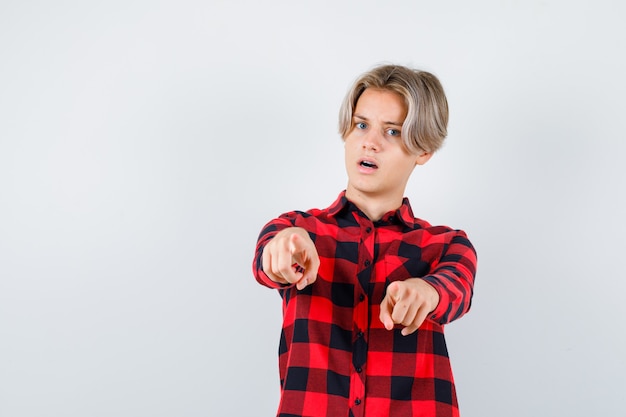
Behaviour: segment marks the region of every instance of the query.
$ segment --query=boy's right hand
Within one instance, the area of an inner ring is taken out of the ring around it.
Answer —
[[[263,269],[265,273],[272,281],[283,284],[296,284],[297,289],[300,290],[313,283],[316,279],[320,263],[318,254],[315,246],[305,229],[297,227],[290,227],[279,232],[264,248],[262,257]],[[298,266],[302,268],[295,268]]]

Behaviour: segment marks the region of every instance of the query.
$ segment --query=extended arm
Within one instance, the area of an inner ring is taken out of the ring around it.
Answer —
[[[401,324],[406,327],[401,332],[406,335],[416,331],[427,317],[441,324],[446,324],[460,317],[470,309],[473,292],[473,288],[477,262],[476,252],[464,233],[459,231],[446,246],[438,263],[431,273],[421,278],[411,278],[404,281],[395,281],[389,285],[386,295],[381,304],[380,319],[387,329],[392,329],[394,324]]]

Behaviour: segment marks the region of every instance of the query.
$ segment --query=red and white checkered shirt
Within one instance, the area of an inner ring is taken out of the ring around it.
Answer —
[[[328,209],[286,213],[269,222],[260,233],[253,265],[254,276],[262,285],[278,289],[283,301],[283,325],[279,348],[279,369],[281,389],[281,399],[277,415],[281,417],[388,416],[458,416],[457,398],[442,326],[460,317],[470,309],[476,266],[476,253],[464,232],[443,226],[434,226],[414,217],[408,199],[404,199],[400,208],[384,215],[381,220],[373,222],[342,194]],[[317,281],[300,291],[293,286],[285,286],[271,281],[262,270],[262,253],[265,246],[280,230],[294,226],[307,230],[318,251],[320,262]],[[401,325],[388,332],[379,319],[380,305],[390,282],[420,276],[438,291],[440,298],[438,306],[416,332],[407,336],[401,335]]]

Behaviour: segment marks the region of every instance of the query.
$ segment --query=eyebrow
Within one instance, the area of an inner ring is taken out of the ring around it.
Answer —
[[[391,121],[385,121],[384,124],[389,125],[397,126],[402,127],[402,123],[395,122]],[[358,114],[354,114],[353,117],[364,121],[368,121],[370,120],[366,117]]]

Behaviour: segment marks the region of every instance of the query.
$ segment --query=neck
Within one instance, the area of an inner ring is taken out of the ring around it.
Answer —
[[[348,189],[346,192],[346,198],[356,205],[371,221],[378,221],[388,212],[398,209],[402,204],[402,196],[382,197],[373,196],[360,192]]]

